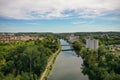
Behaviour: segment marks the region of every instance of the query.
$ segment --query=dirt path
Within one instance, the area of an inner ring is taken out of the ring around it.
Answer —
[[[57,54],[59,53],[60,49],[57,51],[55,51],[57,52],[52,55],[52,59],[51,57],[47,65],[45,70],[42,74],[39,80],[44,80],[45,76],[46,76],[47,72],[49,69],[49,68]]]

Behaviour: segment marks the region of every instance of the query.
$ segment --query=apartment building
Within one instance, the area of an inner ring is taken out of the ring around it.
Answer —
[[[86,48],[96,50],[94,49],[98,49],[99,45],[98,46],[99,42],[99,41],[95,39],[86,39]]]

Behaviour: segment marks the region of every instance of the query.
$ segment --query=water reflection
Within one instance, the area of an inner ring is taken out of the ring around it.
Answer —
[[[48,80],[88,80],[88,77],[82,74],[82,68],[81,70],[82,65],[81,65],[83,62],[81,58],[82,57],[77,57],[77,56],[74,51],[62,51],[57,57],[54,65],[50,75],[48,76]],[[66,41],[62,40],[60,40],[62,45],[64,44],[68,44]],[[62,49],[70,49],[70,46],[63,46]]]

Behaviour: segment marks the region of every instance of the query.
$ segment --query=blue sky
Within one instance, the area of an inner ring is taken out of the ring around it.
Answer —
[[[120,2],[119,0],[95,0],[97,1],[91,0],[73,0],[75,1],[70,0],[69,4],[67,1],[67,0],[35,0],[37,1],[31,0],[23,0],[25,1],[17,0],[9,0],[11,1],[5,0],[0,0],[0,32],[88,32],[107,31],[119,31],[120,33],[120,10],[119,6]]]

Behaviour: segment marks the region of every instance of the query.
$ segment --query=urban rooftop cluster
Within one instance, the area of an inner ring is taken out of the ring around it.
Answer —
[[[14,42],[23,41],[34,40],[38,40],[36,39],[41,40],[45,38],[38,36],[22,35],[20,36],[15,36],[14,33],[10,33],[6,34],[3,33],[0,37],[0,41],[3,42]]]

